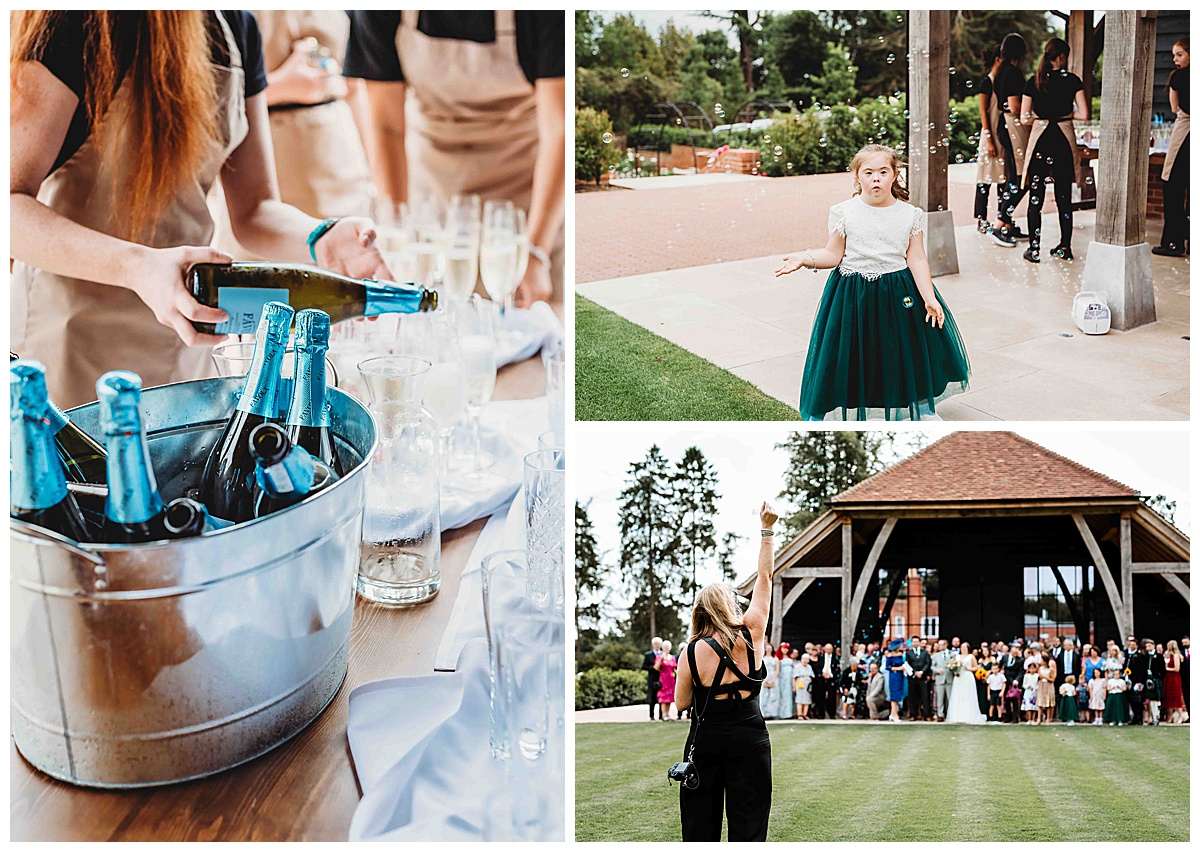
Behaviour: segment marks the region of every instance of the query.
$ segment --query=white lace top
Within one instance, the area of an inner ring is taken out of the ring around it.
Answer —
[[[907,266],[906,256],[910,238],[914,235],[925,231],[926,213],[901,199],[886,207],[872,207],[862,200],[861,195],[832,206],[829,215],[829,231],[841,233],[846,239],[845,253],[838,269],[844,274],[857,273],[868,279],[875,279],[884,274],[897,271]]]

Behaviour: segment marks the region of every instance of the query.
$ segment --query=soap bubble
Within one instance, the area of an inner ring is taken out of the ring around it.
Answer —
[[[974,86],[974,82],[971,80],[967,80],[965,86],[968,89],[972,89]]]
[[[770,143],[771,139],[770,135],[768,134],[764,134],[763,139],[764,143]]]
[[[627,78],[630,73],[628,68],[620,68],[620,74],[623,78]]]
[[[954,75],[956,74],[956,70],[954,66],[950,66],[949,69],[949,73],[950,75]]]
[[[893,53],[889,53],[885,61],[889,64],[893,64],[896,58]]]
[[[791,162],[787,162],[789,163],[786,163],[786,168],[789,170],[793,170],[795,165]]]
[[[820,147],[827,147],[828,141],[826,137],[822,136],[819,140]]]
[[[783,149],[781,145],[776,145],[773,150],[773,153],[778,156],[783,154]]]
[[[606,144],[611,144],[613,141],[613,133],[605,132],[602,137],[603,142]]]
[[[732,167],[729,163],[724,165],[724,170],[726,174],[732,173]]]

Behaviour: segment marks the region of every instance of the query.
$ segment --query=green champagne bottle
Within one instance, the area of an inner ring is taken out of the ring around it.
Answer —
[[[339,476],[343,473],[337,461],[333,443],[326,394],[325,360],[330,334],[330,318],[323,310],[305,309],[296,313],[294,339],[295,363],[292,399],[286,419],[286,431],[292,442],[332,469]]]
[[[102,540],[109,543],[126,544],[159,540],[167,537],[163,526],[164,504],[159,493],[142,424],[140,405],[142,382],[137,374],[127,371],[111,371],[101,376],[96,385],[102,426],[106,441],[109,491],[106,505]]]
[[[310,494],[326,487],[338,478],[328,465],[311,455],[302,447],[292,442],[285,431],[276,424],[266,423],[255,428],[251,433],[249,445],[256,462],[256,481],[260,490],[256,499],[255,516],[260,517],[287,507],[304,499]]]
[[[269,301],[263,306],[262,317],[257,328],[255,349],[248,375],[236,408],[210,455],[206,464],[201,491],[201,499],[211,514],[219,519],[239,523],[253,519],[258,487],[255,482],[256,463],[249,446],[250,434],[254,428],[275,418],[278,413],[276,396],[280,381],[282,362],[294,311],[288,305],[277,301]]]
[[[50,421],[58,454],[62,461],[69,481],[80,483],[104,483],[106,479],[106,452],[103,446],[72,422],[65,413],[50,400],[47,416]],[[10,351],[10,362],[18,360],[18,355]]]
[[[317,309],[327,312],[332,322],[391,313],[411,313],[434,310],[439,302],[437,292],[416,285],[355,279],[312,266],[259,262],[236,262],[229,264],[195,264],[187,273],[187,283],[192,296],[200,303],[225,310],[231,316],[228,321],[218,324],[193,322],[193,326],[203,334],[250,334],[257,328],[263,307],[270,300],[290,305],[294,310]]]
[[[53,446],[53,432],[48,414],[49,402],[46,389],[44,369],[40,363],[32,361],[18,361],[10,365],[11,470],[10,477],[10,516],[53,531],[76,541],[86,541],[91,538],[75,498],[67,489],[63,467]]]

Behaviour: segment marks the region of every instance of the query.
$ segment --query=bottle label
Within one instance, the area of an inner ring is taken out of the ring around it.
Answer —
[[[61,463],[53,447],[52,432],[45,422],[33,423],[20,417],[12,432],[11,449],[10,503],[14,507],[25,510],[40,510],[55,506],[68,495]]]
[[[276,494],[289,494],[295,490],[291,478],[285,465],[281,462],[270,466],[263,469],[264,475],[270,483],[270,487],[268,490]]]
[[[262,314],[263,306],[270,301],[289,303],[289,289],[229,287],[218,287],[218,307],[229,314],[229,321],[216,325],[215,334],[254,334],[257,330]]]

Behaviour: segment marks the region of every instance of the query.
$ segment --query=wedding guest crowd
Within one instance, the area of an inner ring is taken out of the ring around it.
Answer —
[[[991,723],[1130,725],[1180,724],[1189,722],[1190,642],[1187,636],[1163,644],[1130,636],[1122,644],[1109,639],[1103,647],[1059,636],[1046,641],[1015,639],[1012,643],[984,641],[974,653],[973,684],[980,713]],[[963,679],[952,677],[961,648],[966,655],[970,648],[958,637],[947,639],[914,636],[907,640],[893,639],[885,647],[877,643],[856,643],[845,666],[837,645],[805,643],[803,650],[784,641],[777,647],[766,644],[766,675],[759,700],[766,719],[867,719],[941,722],[946,720],[950,692]]]

